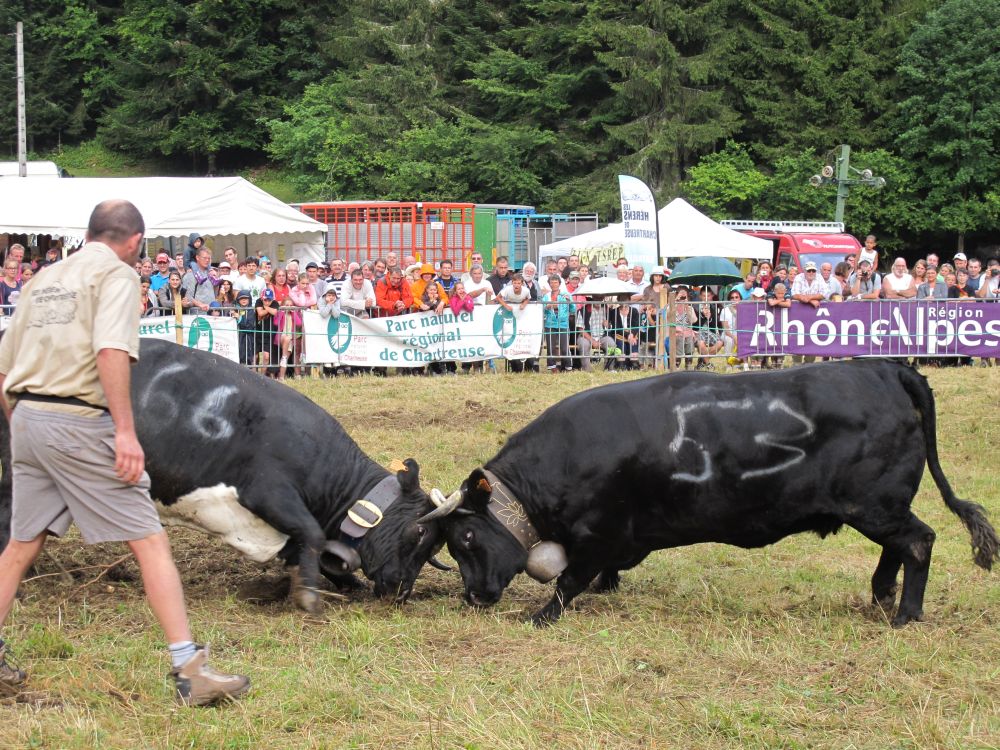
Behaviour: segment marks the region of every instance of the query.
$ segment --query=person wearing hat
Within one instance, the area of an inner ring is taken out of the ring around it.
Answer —
[[[169,282],[170,268],[170,257],[168,253],[161,251],[155,257],[156,272],[150,276],[150,291],[157,293]]]
[[[218,264],[218,277],[220,281],[227,280],[234,286],[236,281],[240,275],[234,267],[232,261],[224,260]]]
[[[240,362],[245,365],[254,365],[256,356],[256,343],[257,319],[255,310],[252,305],[252,295],[248,290],[237,292],[236,299],[237,308],[231,311],[231,316],[236,319],[238,338],[238,349]]]
[[[431,263],[423,263],[419,269],[419,277],[409,285],[413,300],[410,311],[417,312],[429,309],[426,297],[427,287],[434,285],[437,289],[437,301],[433,306],[435,313],[440,314],[448,304],[448,296],[441,284],[435,280],[435,269]]]
[[[968,270],[968,259],[965,253],[959,252],[953,256],[953,263],[956,273],[960,270]]]
[[[199,233],[193,232],[189,235],[189,242],[183,256],[183,273],[194,266],[196,261],[197,255],[200,250],[205,247],[204,239]]]
[[[799,274],[793,283],[791,292],[793,300],[811,305],[817,309],[825,297],[827,289],[827,284],[819,275],[815,261],[806,261],[803,272]]]

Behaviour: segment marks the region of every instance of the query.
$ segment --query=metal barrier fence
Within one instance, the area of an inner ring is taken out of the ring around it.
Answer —
[[[486,369],[494,371],[558,371],[604,369],[660,369],[780,367],[803,359],[772,346],[741,360],[737,356],[737,305],[763,305],[759,302],[739,302],[670,300],[664,293],[661,304],[595,299],[563,303],[569,308],[565,327],[542,330],[543,346],[537,357],[515,360],[493,359],[481,364],[442,363],[425,368],[436,373]],[[282,307],[274,314],[258,315],[258,307],[214,307],[209,314],[237,320],[238,358],[243,364],[273,377],[346,371],[350,368],[305,364],[301,360],[307,343],[301,320],[302,308]],[[160,316],[173,317],[175,311],[158,308],[144,318],[145,323]],[[939,351],[934,358],[969,359],[958,351]],[[5,328],[12,310],[0,307],[0,329]],[[990,304],[986,301],[954,301],[953,305]],[[189,330],[182,328],[178,341],[186,341]],[[875,312],[878,301],[869,302]],[[861,336],[877,335],[867,331]],[[423,368],[405,368],[413,372]]]

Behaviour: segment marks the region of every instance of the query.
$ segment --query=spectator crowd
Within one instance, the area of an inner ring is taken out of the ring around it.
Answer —
[[[853,300],[910,299],[1000,301],[1000,259],[993,257],[984,262],[960,252],[943,264],[934,252],[910,265],[898,256],[882,274],[873,236],[858,255],[849,254],[838,264],[806,262],[803,268],[761,262],[742,282],[722,290],[722,301],[714,288],[669,284],[669,270],[658,267],[648,270],[621,257],[609,271],[620,283],[615,294],[594,296],[579,291],[594,271],[576,255],[546,259],[541,274],[531,261],[515,272],[506,257],[497,257],[489,274],[479,253],[471,254],[468,271],[459,275],[450,259],[433,264],[391,252],[383,258],[348,265],[343,259],[301,264],[296,258],[278,266],[265,255],[240,257],[234,247],[226,247],[216,265],[201,235],[192,234],[185,250],[174,255],[161,251],[136,263],[141,286],[138,302],[142,316],[202,315],[231,317],[237,320],[240,360],[280,379],[302,372],[303,310],[314,309],[324,318],[348,315],[360,318],[395,316],[418,311],[470,311],[481,305],[498,305],[512,312],[534,303],[542,306],[545,369],[552,373],[591,369],[598,354],[606,369],[631,369],[654,363],[658,324],[666,322],[672,329],[675,354],[684,368],[710,368],[717,357],[726,360],[728,367],[781,367],[785,356],[765,356],[747,364],[736,359],[736,305],[749,300],[773,308]],[[26,260],[24,247],[15,243],[6,251],[0,285],[0,312],[13,313],[22,290],[34,274],[61,258],[60,246],[50,248],[43,259]],[[540,358],[506,361],[511,371],[540,371]],[[447,375],[460,371],[456,362],[436,362],[426,367],[428,374]],[[498,362],[461,364],[464,372],[497,366]],[[673,291],[674,302],[668,322],[667,293]],[[334,368],[329,374],[351,374],[350,368]]]

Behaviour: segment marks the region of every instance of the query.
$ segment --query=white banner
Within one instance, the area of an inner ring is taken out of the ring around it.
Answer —
[[[437,361],[455,361],[470,362],[494,358],[521,359],[539,356],[542,337],[542,305],[530,304],[523,310],[516,308],[511,312],[498,305],[477,305],[472,312],[463,312],[456,316],[448,308],[441,315],[425,312],[382,318],[363,319],[343,314],[336,318],[323,319],[317,311],[304,311],[303,318],[305,337],[304,362],[356,366],[393,367],[420,367]]]
[[[641,264],[648,274],[653,267],[660,264],[658,253],[657,218],[655,201],[649,188],[641,179],[628,175],[619,175],[619,182],[623,229],[624,254],[630,265]]]
[[[230,316],[201,316],[183,315],[182,320],[182,341],[186,346],[214,353],[239,363],[237,321]],[[161,339],[176,342],[176,332],[175,317],[141,317],[139,333],[140,337]]]

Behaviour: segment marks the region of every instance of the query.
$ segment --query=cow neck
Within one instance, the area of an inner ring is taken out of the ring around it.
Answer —
[[[359,499],[364,499],[373,488],[386,478],[393,476],[385,469],[358,450],[360,461],[352,457],[342,462],[342,466],[355,466],[351,472],[333,472],[326,476],[327,481],[320,490],[330,503],[325,530],[329,533],[334,529],[339,529],[340,525],[347,513]]]
[[[487,506],[487,510],[518,542],[527,551],[540,542],[539,533],[528,517],[523,505],[518,499],[511,488],[489,470],[483,469],[483,473],[490,485],[490,499]]]
[[[396,477],[389,473],[350,506],[340,525],[341,540],[356,547],[370,530],[381,523],[388,508],[401,497],[401,487]]]

